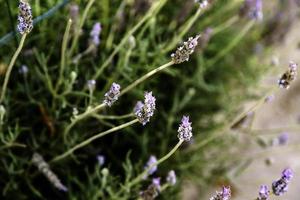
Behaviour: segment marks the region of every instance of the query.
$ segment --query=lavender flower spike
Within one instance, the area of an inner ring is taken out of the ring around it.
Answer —
[[[97,23],[95,23],[93,27],[91,33],[90,31],[91,43],[94,44],[96,46],[98,46],[100,43],[100,38],[99,38],[102,28],[101,29],[101,25],[98,21]]]
[[[217,191],[215,196],[211,197],[210,200],[230,200],[231,194],[231,192],[230,187],[224,187],[224,185],[221,192]]]
[[[280,88],[289,89],[291,82],[292,82],[296,79],[297,73],[298,64],[295,63],[291,61],[289,65],[289,69],[284,73],[278,81],[279,86]]]
[[[200,37],[200,35],[196,35],[194,38],[192,37],[189,38],[188,41],[184,42],[183,45],[177,48],[176,52],[171,54],[172,61],[176,64],[180,64],[181,63],[189,60],[189,56],[193,53],[195,49],[198,44],[198,40]]]
[[[105,98],[103,102],[105,104],[110,107],[112,106],[114,102],[118,100],[118,97],[120,93],[121,86],[119,84],[115,83],[113,83],[110,89],[106,94],[105,92]]]
[[[147,124],[150,120],[150,119],[154,114],[155,109],[156,105],[156,99],[152,94],[152,92],[145,92],[145,99],[143,105],[140,102],[139,105],[136,105],[134,110],[135,112],[135,114],[140,123],[144,124],[143,125]]]
[[[273,182],[272,184],[272,188],[273,192],[276,196],[280,196],[284,194],[284,193],[288,191],[288,184],[293,176],[293,173],[291,169],[287,168],[282,173],[282,177],[278,180]]]
[[[19,8],[18,23],[17,28],[21,35],[30,33],[33,28],[33,26],[32,13],[31,8],[28,2],[24,0],[20,0],[19,4]]]
[[[190,141],[190,140],[192,136],[192,128],[191,124],[193,123],[189,122],[189,116],[183,116],[181,122],[181,123],[178,129],[178,136],[179,140]]]
[[[153,178],[152,181],[153,187],[154,185],[159,192],[161,190],[161,186],[160,179],[162,178],[159,177],[157,178]]]
[[[167,183],[169,183],[171,185],[175,185],[176,183],[176,175],[174,170],[171,170],[171,172],[170,170],[166,179]]]
[[[267,186],[265,185],[261,185],[260,188],[259,192],[259,196],[257,200],[268,200],[268,198],[270,194],[270,192]]]

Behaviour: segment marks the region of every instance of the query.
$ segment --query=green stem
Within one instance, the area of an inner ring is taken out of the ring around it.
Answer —
[[[65,70],[65,66],[66,62],[65,63],[66,55],[65,57],[68,42],[69,38],[70,30],[72,24],[72,20],[70,19],[69,18],[67,25],[63,38],[62,46],[61,51],[61,61],[59,75],[58,81],[56,85],[56,93],[60,85],[63,80],[63,75]]]
[[[76,31],[74,37],[69,53],[69,57],[71,58],[73,54],[73,50],[74,51],[76,46],[78,42],[79,37],[81,33],[82,28],[87,17],[87,15],[91,7],[95,1],[96,0],[89,0],[89,1],[85,9],[82,17],[80,21],[79,25],[76,29]]]
[[[2,103],[3,99],[4,99],[8,83],[12,69],[16,61],[16,60],[20,53],[23,47],[27,34],[25,34],[27,33],[23,34],[19,45],[11,60],[6,73],[3,86],[2,89],[0,100],[0,103]]]
[[[163,53],[165,53],[171,50],[181,41],[184,36],[190,29],[200,16],[202,14],[202,10],[200,7],[195,14],[189,20],[184,26],[181,32],[175,37],[172,40],[169,44],[163,51]]]
[[[217,34],[225,29],[228,29],[226,28],[230,27],[239,20],[239,17],[236,15],[230,18],[226,21],[220,25],[215,27],[213,30],[213,33],[214,35]]]
[[[137,177],[127,184],[126,189],[128,192],[130,188],[136,184],[144,178],[154,166],[157,166],[169,158],[174,154],[184,141],[185,140],[179,140],[179,141],[171,151],[167,154],[161,158],[155,163],[154,163],[147,168],[139,175]],[[122,193],[122,190],[121,191]]]
[[[132,113],[129,113],[129,114],[117,116],[113,115],[99,115],[93,114],[92,116],[99,119],[103,119],[116,120],[130,118],[136,116]]]
[[[96,80],[102,73],[104,69],[108,66],[114,57],[127,42],[130,36],[132,36],[145,22],[147,20],[152,17],[153,17],[153,11],[154,13],[157,8],[159,10],[165,4],[167,0],[160,0],[162,1],[155,2],[148,12],[147,13],[123,38],[120,43],[116,46],[114,50],[111,54],[100,67],[92,78]]]
[[[221,50],[219,54],[217,54],[209,63],[208,61],[207,67],[209,67],[213,65],[217,62],[222,58],[227,55],[227,53],[233,49],[242,39],[248,32],[251,29],[255,22],[256,21],[252,20],[247,23],[247,24],[240,32],[225,48]]]
[[[115,127],[103,132],[101,132],[91,137],[80,143],[76,145],[75,146],[64,153],[54,158],[51,162],[55,162],[64,158],[68,156],[74,152],[76,150],[85,146],[89,144],[95,140],[104,136],[110,133],[115,132],[122,129],[127,127],[138,122],[138,119],[135,119],[131,121],[121,125]]]
[[[102,109],[102,108],[106,106],[107,105],[103,103],[93,108],[89,109],[87,109],[84,113],[77,115],[65,129],[63,134],[64,136],[65,141],[66,139],[66,137],[74,125],[78,123],[80,121]]]
[[[266,97],[270,96],[269,95],[274,93],[274,91],[279,87],[273,87],[270,92],[269,92],[261,98],[251,107],[245,111],[244,111],[241,113],[230,122],[225,125],[221,130],[211,134],[211,135],[204,140],[203,140],[199,143],[194,145],[191,149],[193,150],[197,150],[203,147],[204,146],[217,138],[224,136],[227,131],[231,130],[232,126],[233,126],[250,113],[253,112],[259,108],[265,101]]]
[[[174,64],[172,60],[171,62],[169,62],[149,72],[143,76],[132,83],[124,89],[121,91],[120,96],[124,95],[126,93],[135,87],[139,84],[141,83],[155,74]]]

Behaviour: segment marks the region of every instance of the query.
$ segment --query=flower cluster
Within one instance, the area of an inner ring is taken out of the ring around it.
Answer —
[[[110,89],[107,93],[104,94],[105,98],[103,102],[103,103],[110,107],[112,106],[114,102],[118,100],[118,97],[120,93],[121,86],[119,84],[115,83],[113,83]]]
[[[176,183],[176,175],[174,170],[171,170],[171,172],[170,170],[166,179],[167,183],[171,185],[175,185]]]
[[[260,187],[259,194],[259,198],[258,196],[257,200],[268,200],[268,198],[270,194],[270,192],[267,186],[265,185],[261,185]]]
[[[149,159],[144,168],[147,169],[150,167],[151,167],[148,172],[147,176],[144,177],[145,180],[149,174],[150,175],[151,175],[157,171],[157,165],[155,165],[154,165],[155,164],[157,162],[157,158],[153,155],[151,155]]]
[[[176,64],[180,64],[181,63],[189,60],[189,56],[193,53],[195,49],[198,44],[198,40],[200,37],[200,35],[196,35],[194,38],[192,37],[189,38],[188,41],[184,42],[183,45],[177,48],[176,52],[171,54],[172,61]]]
[[[100,36],[99,38],[102,29],[101,26],[102,25],[98,22],[96,23],[95,23],[93,27],[91,32],[90,33],[91,43],[95,45],[96,46],[98,46],[100,43]]]
[[[293,176],[293,173],[291,169],[287,168],[288,169],[283,170],[281,178],[278,180],[273,182],[272,184],[272,188],[273,192],[276,196],[280,196],[284,194],[284,193],[288,191],[288,185]]]
[[[195,0],[195,3],[198,3],[201,9],[203,9],[207,7],[209,3],[208,2],[207,0]]]
[[[240,16],[244,17],[245,16],[246,16],[251,19],[258,20],[262,20],[263,18],[262,4],[262,0],[245,0],[243,5],[242,6],[240,10]]]
[[[289,89],[291,82],[295,80],[297,75],[297,72],[298,64],[295,63],[291,61],[289,65],[289,69],[284,73],[278,81],[279,86],[280,88]]]
[[[153,116],[156,105],[156,99],[153,95],[152,97],[152,92],[145,92],[145,98],[144,103],[140,102],[137,103],[134,109],[134,112],[136,116],[140,123],[141,123],[144,125],[148,123],[149,122],[151,117]]]
[[[192,128],[191,124],[193,123],[189,122],[189,116],[183,116],[181,122],[181,123],[178,129],[178,136],[179,140],[190,141],[190,140],[192,136]]]
[[[37,167],[39,171],[45,175],[45,176],[49,181],[49,182],[53,184],[53,186],[62,191],[68,191],[68,190],[61,182],[54,172],[52,171],[51,170],[48,164],[49,163],[46,163],[41,155],[37,153],[34,153],[32,159],[32,163]]]
[[[230,187],[224,187],[223,185],[222,191],[217,191],[215,196],[211,197],[210,200],[229,200],[231,196],[231,192]]]
[[[20,0],[19,7],[18,23],[17,28],[21,35],[25,34],[30,33],[33,28],[32,12],[29,3],[24,0]]]

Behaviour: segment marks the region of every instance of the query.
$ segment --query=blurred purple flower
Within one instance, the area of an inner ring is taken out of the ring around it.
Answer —
[[[166,179],[167,183],[169,183],[171,185],[175,185],[176,183],[176,175],[174,170],[172,170],[168,172],[168,175]]]
[[[215,196],[211,197],[210,200],[229,200],[231,196],[231,192],[230,187],[226,187],[224,185],[221,192],[217,191]]]
[[[289,168],[288,168],[284,170],[283,169],[282,176],[279,180],[273,182],[272,184],[272,188],[273,192],[276,196],[280,196],[287,192],[288,190],[288,184],[292,177],[293,177],[293,173],[291,169]]]
[[[101,29],[101,25],[98,21],[97,23],[95,23],[93,27],[91,32],[90,33],[91,40],[92,44],[95,44],[93,45],[98,46],[100,43],[100,35],[102,28]]]
[[[259,196],[258,200],[268,200],[268,198],[270,194],[270,192],[267,186],[265,185],[261,185],[259,191]]]
[[[154,165],[155,164],[157,162],[157,158],[153,155],[151,155],[149,159],[144,168],[147,169],[150,167],[151,167],[148,172],[148,175],[143,178],[146,179],[147,177],[147,176],[151,175],[157,171],[157,165],[155,165]]]
[[[102,155],[98,155],[97,158],[98,163],[100,167],[104,165],[105,163],[105,157]]]

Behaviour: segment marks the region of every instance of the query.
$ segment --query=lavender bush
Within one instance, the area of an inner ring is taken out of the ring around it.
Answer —
[[[258,44],[262,44],[266,49],[273,47],[270,38],[277,38],[277,31],[270,33],[269,19],[281,13],[283,4],[279,4],[276,11],[264,14],[262,0],[229,1],[205,0],[170,1],[166,0],[155,1],[147,0],[121,1],[97,0],[79,1],[60,0],[56,5],[53,1],[3,0],[0,4],[1,8],[0,45],[0,74],[2,78],[0,102],[0,130],[1,174],[0,184],[2,199],[156,199],[181,199],[181,192],[186,180],[201,188],[216,186],[217,181],[224,183],[222,189],[212,196],[210,200],[230,200],[235,194],[226,175],[236,161],[240,166],[243,161],[228,157],[235,140],[226,136],[229,131],[241,129],[241,124],[263,104],[271,101],[265,91],[254,100],[257,104],[244,112],[240,107],[253,96],[250,89],[257,88],[261,77],[272,67],[261,60],[266,54]],[[280,196],[285,194],[293,176],[292,169],[283,170],[281,178],[268,185],[261,185],[258,192],[253,190],[253,199],[266,200],[273,195]],[[291,62],[274,85],[275,90],[288,89],[297,77],[298,64]],[[279,144],[286,144],[287,137],[280,137]]]

